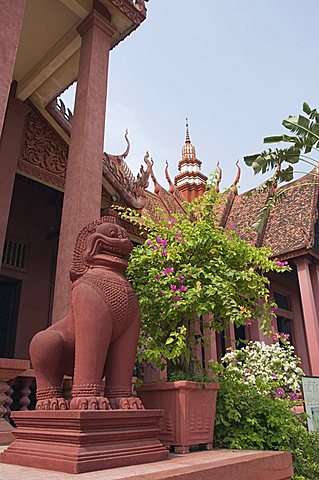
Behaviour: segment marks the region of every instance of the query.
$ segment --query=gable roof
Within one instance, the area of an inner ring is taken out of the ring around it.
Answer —
[[[314,172],[310,173],[280,188],[279,191],[285,192],[268,214],[262,235],[258,235],[252,226],[258,219],[260,213],[269,195],[268,191],[261,191],[257,189],[238,195],[236,189],[229,189],[221,193],[221,203],[217,206],[217,210],[221,225],[239,231],[249,229],[249,235],[246,235],[247,240],[254,245],[267,247],[271,249],[274,257],[283,258],[291,258],[307,251],[319,252],[319,236],[315,234],[318,215],[318,206],[319,186],[314,179]],[[154,207],[156,202],[157,208],[162,208],[164,216],[179,210],[175,196],[160,186],[155,195],[148,192],[149,201],[145,204],[145,211],[149,211],[150,215],[154,218]]]

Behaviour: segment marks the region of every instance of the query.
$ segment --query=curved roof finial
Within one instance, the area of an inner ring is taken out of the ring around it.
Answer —
[[[237,174],[235,179],[232,185],[232,187],[237,187],[238,184],[240,179],[241,173],[241,169],[239,165],[239,160],[237,160],[236,163],[237,170]]]
[[[191,143],[190,137],[189,134],[189,130],[188,119],[186,116],[186,138],[185,143]]]
[[[167,160],[166,159],[165,175],[169,185],[169,190],[167,190],[171,193],[174,193],[175,189],[175,187],[169,175],[168,169],[169,165]]]
[[[150,172],[150,175],[154,184],[154,193],[158,194],[160,190],[160,186],[155,177],[153,169],[154,161],[152,157],[149,160],[149,152],[147,151],[144,157],[144,160],[147,165]]]
[[[128,130],[127,128],[125,134],[125,138],[127,145],[127,147],[124,153],[121,155],[119,156],[122,157],[124,159],[128,156],[130,149],[130,143],[128,137]]]
[[[216,166],[218,173],[216,183],[215,189],[216,193],[219,193],[220,191],[220,185],[222,177],[222,170],[219,165],[219,160],[217,163],[217,168]]]

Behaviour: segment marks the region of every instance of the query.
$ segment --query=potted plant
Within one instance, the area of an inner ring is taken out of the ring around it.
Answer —
[[[195,350],[204,342],[203,330],[212,329],[221,333],[231,322],[238,326],[250,324],[253,318],[262,319],[262,324],[265,329],[274,314],[274,305],[269,301],[268,280],[264,273],[271,271],[284,271],[287,266],[269,259],[270,250],[263,248],[255,248],[245,240],[249,232],[237,232],[235,227],[225,229],[220,226],[217,212],[220,199],[213,185],[209,185],[204,195],[185,206],[185,214],[176,213],[170,217],[156,222],[131,210],[122,210],[121,216],[139,225],[147,237],[144,244],[133,249],[127,272],[138,298],[142,314],[142,324],[138,360],[167,371],[168,383],[143,385],[138,393],[147,408],[164,408],[165,414],[162,426],[162,442],[176,447],[175,451],[187,452],[190,445],[199,444],[211,446],[213,435],[213,422],[218,384],[214,384],[199,364]],[[211,314],[199,329],[200,320],[207,313]],[[187,426],[179,424],[182,419],[189,422]]]

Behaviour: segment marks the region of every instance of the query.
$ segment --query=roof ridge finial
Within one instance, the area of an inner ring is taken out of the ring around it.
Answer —
[[[190,137],[189,134],[189,128],[188,119],[186,116],[186,138],[185,143],[191,143]]]
[[[239,165],[239,160],[237,160],[236,163],[237,170],[237,174],[235,179],[232,185],[232,187],[237,189],[237,186],[239,182],[241,174],[241,169]]]
[[[217,163],[217,168],[216,166],[217,174],[215,190],[217,194],[218,193],[220,192],[220,185],[222,178],[222,169],[221,169],[219,161]]]
[[[169,175],[168,169],[169,165],[168,161],[166,159],[165,175],[169,185],[169,193],[174,193],[176,188],[173,183]]]

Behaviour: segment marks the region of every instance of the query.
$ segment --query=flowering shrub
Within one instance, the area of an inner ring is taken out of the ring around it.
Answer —
[[[292,452],[295,473],[294,480],[319,480],[319,434],[308,432],[305,416],[294,412],[292,407],[296,406],[295,395],[300,389],[302,371],[299,366],[299,359],[294,356],[294,350],[283,334],[275,334],[276,343],[272,345],[267,345],[262,342],[249,342],[246,347],[240,350],[231,350],[222,359],[222,364],[211,362],[212,372],[219,374],[220,387],[217,398],[214,438],[215,447],[237,449],[278,450],[287,450]]]
[[[286,338],[286,334],[277,334],[274,338],[278,341],[270,345],[257,341],[251,341],[243,348],[239,350],[230,350],[221,360],[225,367],[228,375],[236,377],[236,380],[243,383],[254,387],[258,393],[279,398],[289,398],[292,400],[297,400],[297,395],[301,389],[301,377],[304,375],[302,369],[299,367],[300,359],[294,355],[294,348]]]
[[[187,214],[175,213],[171,218],[154,221],[131,210],[122,210],[121,216],[139,225],[146,234],[147,238],[144,244],[133,249],[127,272],[129,278],[136,292],[142,312],[142,323],[141,344],[139,359],[163,368],[168,361],[176,364],[181,363],[184,370],[189,368],[191,362],[190,351],[199,339],[200,335],[192,325],[199,316],[213,312],[212,318],[204,326],[221,332],[231,323],[238,325],[249,324],[254,317],[261,318],[265,328],[274,314],[273,306],[269,299],[268,286],[269,282],[264,273],[271,271],[282,272],[288,269],[269,259],[270,250],[263,248],[256,248],[245,242],[235,230],[221,228],[214,212],[219,200],[214,188],[209,188],[204,195],[187,206]]]

